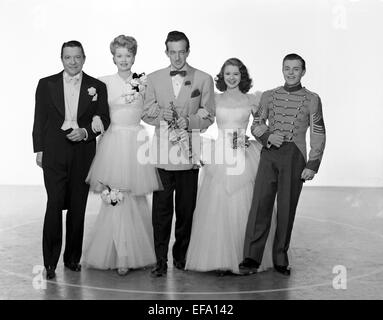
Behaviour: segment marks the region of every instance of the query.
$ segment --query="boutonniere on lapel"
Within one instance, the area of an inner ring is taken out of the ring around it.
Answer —
[[[97,101],[97,92],[95,88],[94,87],[90,87],[89,89],[88,87],[88,94],[93,97],[92,100],[93,101]]]
[[[184,85],[187,86],[191,86],[191,81],[187,80],[188,81],[185,81]]]
[[[191,98],[197,97],[201,95],[201,91],[200,93],[199,89],[195,89],[191,94]]]

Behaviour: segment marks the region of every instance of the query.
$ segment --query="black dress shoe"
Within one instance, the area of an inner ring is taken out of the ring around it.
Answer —
[[[186,262],[184,261],[179,261],[173,260],[173,264],[176,268],[180,270],[184,270],[185,268],[185,266]]]
[[[249,258],[245,258],[239,265],[239,270],[240,274],[245,275],[253,274],[257,272],[257,268],[258,269],[260,264],[256,261],[253,259]]]
[[[55,272],[56,267],[54,266],[47,266],[46,269],[46,279],[49,280],[55,278],[56,275]]]
[[[284,275],[289,276],[290,276],[290,268],[289,270],[288,266],[282,266],[274,265],[274,269],[278,272]]]
[[[65,267],[71,270],[76,272],[80,272],[81,270],[81,265],[78,263],[72,262],[70,263],[64,263]]]
[[[153,276],[158,277],[160,277],[166,275],[167,271],[167,263],[165,262],[158,262],[154,268],[153,268],[151,272]]]

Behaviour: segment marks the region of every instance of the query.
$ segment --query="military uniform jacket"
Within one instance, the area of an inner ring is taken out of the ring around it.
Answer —
[[[326,138],[324,121],[323,120],[321,100],[317,94],[308,90],[300,85],[293,88],[290,88],[282,86],[265,92],[262,95],[258,111],[254,115],[254,120],[251,128],[252,130],[265,124],[267,119],[267,129],[261,137],[254,137],[262,143],[264,147],[270,148],[268,140],[270,134],[275,133],[283,134],[285,142],[295,143],[303,155],[307,163],[305,167],[316,172],[318,171],[324,151]],[[306,141],[306,133],[308,128],[310,128],[310,152],[307,160]]]

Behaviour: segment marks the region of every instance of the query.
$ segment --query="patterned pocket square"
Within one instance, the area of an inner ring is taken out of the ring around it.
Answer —
[[[199,89],[195,89],[191,94],[191,98],[197,97],[201,95],[201,91],[200,93]]]

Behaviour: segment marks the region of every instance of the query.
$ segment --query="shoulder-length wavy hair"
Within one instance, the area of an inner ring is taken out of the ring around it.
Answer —
[[[219,73],[215,78],[216,86],[217,89],[222,92],[226,91],[227,87],[227,86],[224,80],[224,71],[226,67],[227,66],[231,65],[232,66],[237,66],[239,69],[241,76],[241,80],[239,84],[239,90],[243,93],[247,93],[250,89],[252,86],[252,80],[249,75],[247,68],[242,62],[242,61],[237,58],[231,58],[227,60],[226,60],[221,69]]]

